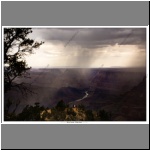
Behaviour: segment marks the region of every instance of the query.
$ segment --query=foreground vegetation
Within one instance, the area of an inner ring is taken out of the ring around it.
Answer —
[[[86,110],[84,106],[82,105],[75,106],[71,107],[72,106],[66,105],[62,100],[58,102],[56,106],[50,109],[51,108],[45,108],[44,106],[40,106],[40,104],[36,102],[34,106],[28,105],[24,108],[22,112],[16,115],[15,113],[10,113],[7,111],[5,111],[5,115],[4,117],[5,121],[111,121],[111,114],[103,110],[95,111],[90,110]]]

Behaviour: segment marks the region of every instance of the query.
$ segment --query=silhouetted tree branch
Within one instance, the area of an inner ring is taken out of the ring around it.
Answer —
[[[25,84],[23,83],[17,85],[16,82],[14,85],[14,80],[18,77],[28,77],[27,74],[27,70],[28,70],[32,67],[28,67],[27,63],[24,56],[26,55],[33,54],[33,50],[39,48],[44,42],[41,41],[41,42],[34,41],[34,40],[27,37],[28,35],[28,34],[32,33],[32,29],[30,28],[5,28],[4,31],[4,88],[5,86],[4,91],[6,92],[12,88],[10,87],[16,86],[23,90],[27,92],[28,91],[26,87],[25,89]],[[19,87],[23,86],[22,87],[22,88]]]

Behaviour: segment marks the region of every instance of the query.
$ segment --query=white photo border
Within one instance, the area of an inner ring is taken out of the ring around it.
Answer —
[[[1,97],[2,97],[1,102],[1,109],[2,107],[1,113],[2,111],[1,118],[1,124],[149,124],[149,26],[2,26],[1,37],[2,48],[1,59],[1,78],[2,82]],[[4,28],[146,28],[146,121],[4,121],[4,82],[3,84],[4,78],[4,63],[3,65],[4,56],[3,51],[4,47],[3,38],[4,32]]]

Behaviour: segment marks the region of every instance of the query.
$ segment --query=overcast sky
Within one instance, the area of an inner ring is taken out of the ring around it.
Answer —
[[[146,29],[142,28],[33,28],[33,33],[30,34],[29,37],[37,41],[44,41],[45,43],[37,50],[35,50],[33,55],[27,56],[27,62],[32,68],[36,67],[84,67],[88,68],[103,67],[144,67],[146,59]]]

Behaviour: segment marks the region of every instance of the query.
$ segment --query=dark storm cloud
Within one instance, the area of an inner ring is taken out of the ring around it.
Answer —
[[[44,28],[42,29],[35,29],[36,31],[44,41],[49,42],[55,44],[62,44],[65,46],[67,42],[69,46],[70,45],[75,46],[77,45],[82,47],[83,48],[91,49],[103,47],[110,45],[113,45],[117,43],[120,45],[137,45],[141,47],[144,47],[146,40],[146,29],[144,28],[79,28],[48,28]]]
[[[146,28],[34,28],[30,37],[38,41],[42,41],[46,42],[40,47],[40,50],[34,58],[29,61],[36,66],[41,66],[45,67],[46,63],[51,64],[52,67],[58,66],[62,67],[66,66],[77,67],[98,67],[102,65],[106,67],[119,65],[120,66],[145,66],[144,61],[145,63],[146,45]],[[35,58],[37,59],[40,57],[39,61],[35,63]]]

